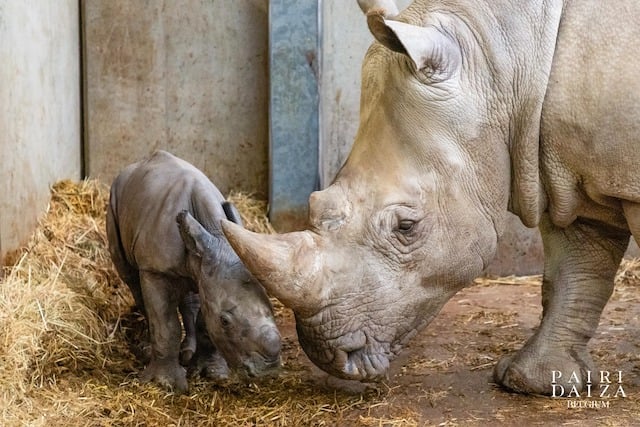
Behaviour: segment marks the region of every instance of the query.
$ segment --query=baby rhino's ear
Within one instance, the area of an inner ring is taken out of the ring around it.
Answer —
[[[235,205],[225,200],[222,204],[223,210],[228,220],[233,222],[243,227],[241,216]]]
[[[210,234],[188,211],[184,210],[177,215],[176,219],[181,237],[188,251],[197,256],[202,258],[205,253],[211,253],[214,249],[215,241],[215,237]]]

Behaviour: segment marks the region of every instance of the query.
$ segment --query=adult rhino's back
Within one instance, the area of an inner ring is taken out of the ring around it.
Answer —
[[[137,269],[186,275],[185,267],[186,263],[184,245],[176,225],[176,215],[185,209],[209,231],[218,230],[217,220],[225,216],[221,204],[224,200],[223,196],[204,174],[190,164],[164,151],[156,151],[150,157],[127,167],[114,181],[110,202],[113,215],[118,221],[119,237],[126,260]]]

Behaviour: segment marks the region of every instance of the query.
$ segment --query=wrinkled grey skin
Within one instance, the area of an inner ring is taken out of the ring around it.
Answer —
[[[310,196],[310,230],[271,236],[249,233],[225,221],[223,231],[248,267],[274,295],[295,311],[299,340],[310,359],[325,371],[344,378],[372,380],[384,377],[390,362],[411,337],[428,324],[451,296],[481,274],[495,254],[497,241],[503,231],[507,210],[517,214],[526,226],[539,227],[544,243],[543,317],[539,328],[520,351],[499,361],[493,374],[496,382],[515,391],[551,394],[551,371],[576,372],[584,386],[586,371],[595,369],[587,348],[612,289],[614,276],[631,234],[640,240],[640,60],[636,54],[640,49],[640,2],[485,0],[416,1],[397,16],[369,8],[374,0],[360,2],[375,40],[363,62],[360,124],[351,153],[331,186]]]
[[[227,375],[227,367],[240,368],[250,375],[257,375],[280,365],[280,336],[276,326],[270,302],[263,288],[252,276],[229,245],[219,227],[219,222],[223,217],[239,221],[237,213],[205,175],[188,163],[164,151],[157,151],[148,158],[125,168],[113,182],[107,214],[107,232],[111,257],[120,276],[132,291],[137,305],[144,312],[149,324],[151,347],[150,361],[142,375],[144,381],[154,381],[180,392],[187,391],[186,373],[178,362],[197,364],[196,369],[205,371],[212,376],[223,377]],[[177,309],[182,314],[186,337],[180,346],[181,330]],[[211,340],[207,340],[206,329]]]

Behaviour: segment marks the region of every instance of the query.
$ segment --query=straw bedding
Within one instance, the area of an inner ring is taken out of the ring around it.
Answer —
[[[131,310],[133,302],[127,287],[117,277],[108,254],[104,220],[109,188],[95,179],[79,182],[63,181],[53,185],[51,201],[46,214],[24,249],[8,256],[15,265],[4,268],[0,285],[0,375],[0,425],[59,425],[72,426],[95,425],[323,425],[326,419],[337,420],[344,409],[363,403],[362,396],[342,396],[338,393],[315,393],[311,384],[300,375],[303,368],[292,361],[280,376],[249,383],[233,379],[224,384],[215,384],[195,378],[190,381],[190,394],[181,396],[167,392],[152,384],[139,384],[137,377],[142,368],[130,351],[127,338],[137,335],[142,324]],[[246,227],[261,232],[272,232],[266,217],[266,204],[241,193],[233,193],[229,197],[239,208]],[[277,317],[290,316],[275,300]],[[285,348],[295,344],[284,342]]]
[[[108,256],[104,222],[108,191],[105,185],[93,179],[80,182],[63,181],[53,185],[50,206],[25,248],[11,255],[13,267],[5,267],[0,279],[0,425],[126,426],[133,425],[230,425],[253,426],[344,425],[348,424],[409,426],[418,425],[419,415],[401,411],[392,418],[380,419],[368,415],[369,408],[386,404],[386,391],[368,387],[364,392],[353,394],[330,389],[320,390],[309,373],[309,367],[301,364],[298,343],[290,339],[283,342],[283,368],[278,376],[249,382],[232,379],[223,384],[213,384],[207,380],[191,379],[189,395],[175,395],[151,384],[140,384],[137,379],[142,367],[130,351],[131,342],[142,326],[139,316],[131,312],[132,300],[127,287],[118,279]],[[273,232],[265,216],[266,204],[241,193],[233,193],[228,197],[239,207],[246,228],[262,232]],[[618,281],[640,283],[640,265],[634,264],[619,273]],[[291,313],[274,300],[278,321],[292,323]],[[491,321],[510,322],[510,317]],[[518,282],[517,278],[500,280]]]

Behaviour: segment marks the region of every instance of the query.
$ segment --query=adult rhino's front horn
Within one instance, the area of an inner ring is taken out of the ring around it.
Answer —
[[[301,314],[311,314],[320,302],[319,288],[318,283],[321,276],[322,258],[317,242],[318,236],[311,232],[307,231],[294,232],[285,234],[265,234],[255,233],[226,220],[221,221],[222,228],[230,244],[256,278],[260,281],[270,294],[277,298],[288,307]]]

